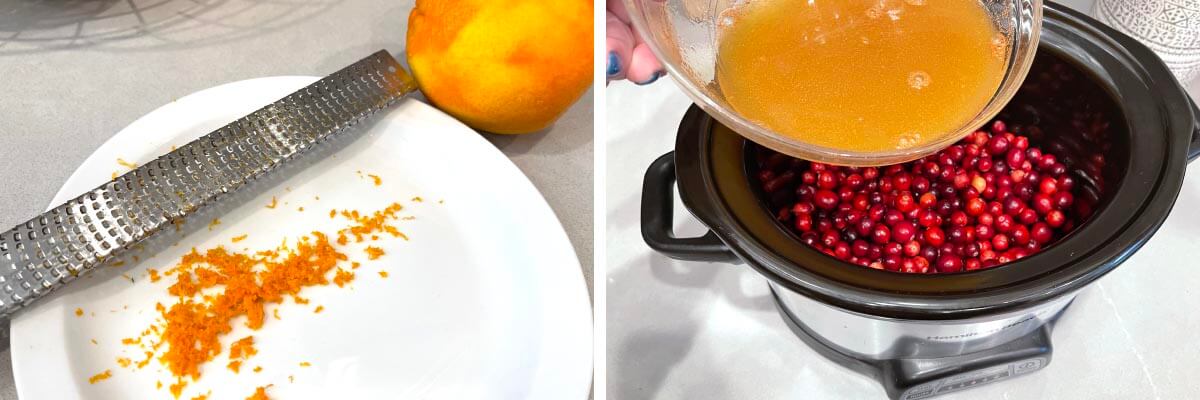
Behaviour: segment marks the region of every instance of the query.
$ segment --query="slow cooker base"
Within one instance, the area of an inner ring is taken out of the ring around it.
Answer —
[[[911,400],[924,399],[1029,374],[1047,366],[1051,360],[1053,351],[1050,339],[1052,327],[1065,308],[1046,324],[1025,336],[994,348],[951,357],[920,359],[864,360],[848,355],[818,336],[814,335],[800,320],[783,306],[777,293],[772,287],[772,295],[783,320],[800,339],[823,356],[845,367],[873,378],[881,383],[890,398],[894,400]]]

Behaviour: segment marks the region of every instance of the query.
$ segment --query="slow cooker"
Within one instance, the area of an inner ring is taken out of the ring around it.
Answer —
[[[860,267],[829,257],[806,245],[776,219],[766,203],[770,201],[752,184],[753,154],[759,147],[723,126],[694,106],[683,116],[674,150],[655,161],[646,173],[642,202],[642,234],[649,247],[675,259],[746,264],[768,279],[781,316],[805,343],[830,359],[878,379],[892,399],[922,399],[1031,373],[1046,367],[1051,359],[1050,329],[1078,292],[1121,264],[1153,235],[1170,211],[1179,192],[1187,162],[1200,154],[1198,109],[1165,66],[1147,47],[1091,18],[1051,2],[1045,8],[1037,59],[1021,89],[999,117],[1047,127],[1031,140],[1057,155],[1080,180],[1098,205],[1095,212],[1070,234],[1030,257],[989,269],[942,275],[904,274]],[[679,238],[671,234],[672,184],[677,184],[681,202],[711,231],[699,237]],[[1104,157],[1103,168],[1084,168],[1089,157]]]

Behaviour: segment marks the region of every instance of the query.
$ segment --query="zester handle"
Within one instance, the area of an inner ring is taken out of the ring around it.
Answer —
[[[6,316],[87,273],[112,257],[218,199],[221,195],[235,191],[316,145],[337,135],[416,89],[416,83],[386,51],[380,51],[310,85],[30,220],[0,234],[0,316]]]

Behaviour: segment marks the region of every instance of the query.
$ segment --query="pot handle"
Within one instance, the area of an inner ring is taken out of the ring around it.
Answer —
[[[1193,115],[1193,131],[1187,154],[1187,161],[1190,162],[1200,157],[1200,108],[1186,91],[1185,94],[1191,107]]]
[[[641,211],[642,236],[647,245],[656,251],[670,258],[688,261],[698,261],[729,262],[737,260],[737,256],[711,231],[700,237],[684,238],[676,238],[672,230],[674,198],[673,189],[676,178],[674,152],[670,152],[654,161],[646,172],[643,189]]]

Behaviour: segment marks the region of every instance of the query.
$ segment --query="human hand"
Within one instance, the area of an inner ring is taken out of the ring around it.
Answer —
[[[665,74],[665,70],[647,45],[632,27],[628,13],[622,0],[606,0],[607,12],[606,32],[607,36],[606,45],[606,59],[607,64],[606,73],[608,81],[627,79],[639,85],[644,85],[652,83]]]

